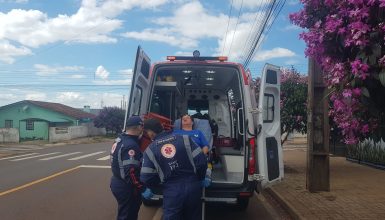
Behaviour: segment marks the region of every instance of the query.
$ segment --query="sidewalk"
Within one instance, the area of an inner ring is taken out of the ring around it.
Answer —
[[[284,145],[284,156],[285,176],[283,182],[277,184],[271,187],[268,191],[273,196],[286,208],[295,219],[385,219],[385,171],[350,162],[343,157],[330,156],[330,192],[309,193],[306,189],[306,165],[307,149],[306,142],[292,142]]]

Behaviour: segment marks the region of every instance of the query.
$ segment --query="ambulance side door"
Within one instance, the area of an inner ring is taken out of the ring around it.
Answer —
[[[133,72],[133,74],[130,94],[128,102],[128,107],[126,111],[126,117],[129,117],[133,115],[142,115],[147,113],[147,104],[149,95],[150,79],[151,76],[150,71],[151,60],[146,54],[140,46],[138,46],[136,57],[135,66]]]
[[[261,78],[259,95],[258,106],[260,112],[258,115],[258,126],[261,127],[261,131],[257,136],[257,146],[258,164],[259,174],[263,177],[261,183],[262,189],[282,179],[284,174],[283,157],[281,143],[280,108],[280,77],[281,73],[279,67],[269,64],[265,64]]]

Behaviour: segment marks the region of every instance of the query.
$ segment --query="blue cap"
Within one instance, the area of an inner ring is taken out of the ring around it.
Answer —
[[[126,126],[129,127],[134,126],[143,125],[143,123],[142,119],[138,116],[132,116],[128,118],[127,121]]]

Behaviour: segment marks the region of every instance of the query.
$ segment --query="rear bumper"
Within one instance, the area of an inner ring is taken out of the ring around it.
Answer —
[[[252,196],[254,193],[256,182],[254,181],[249,181],[239,187],[221,187],[215,184],[205,189],[205,202],[212,203],[220,203],[233,204],[237,204],[239,199],[246,199]],[[150,200],[155,201],[161,201],[163,198],[160,191],[156,190],[154,190],[155,196]]]
[[[240,199],[245,199],[251,197],[254,193],[256,181],[249,181],[240,187],[229,188],[217,187],[215,185],[212,187],[208,187],[205,192],[205,200],[206,202],[221,203],[236,204],[239,198]]]

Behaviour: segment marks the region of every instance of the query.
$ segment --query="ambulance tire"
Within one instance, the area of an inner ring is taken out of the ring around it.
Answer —
[[[236,208],[237,211],[243,211],[247,209],[249,202],[249,198],[238,198]]]

